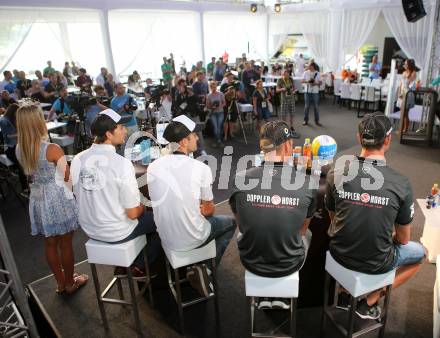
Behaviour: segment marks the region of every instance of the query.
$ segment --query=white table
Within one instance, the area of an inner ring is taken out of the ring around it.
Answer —
[[[425,222],[423,230],[423,234],[420,240],[423,245],[428,249],[429,254],[428,258],[431,263],[435,263],[437,257],[440,253],[440,205],[433,209],[426,209],[426,199],[416,199],[425,217]]]
[[[263,88],[276,87],[277,83],[275,82],[263,82]],[[250,84],[255,87],[256,85],[255,81],[254,83]]]
[[[66,126],[68,124],[64,122],[47,122],[46,125],[48,131],[49,131]]]
[[[68,86],[67,88],[67,92],[70,93],[80,92],[82,90],[78,87],[72,86]]]

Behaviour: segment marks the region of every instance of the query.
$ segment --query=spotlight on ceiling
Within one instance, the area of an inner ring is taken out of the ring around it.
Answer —
[[[277,14],[278,13],[281,11],[281,5],[280,3],[276,3],[274,6],[274,10]]]
[[[256,13],[258,9],[257,6],[258,5],[254,3],[250,5],[250,10],[252,13]]]

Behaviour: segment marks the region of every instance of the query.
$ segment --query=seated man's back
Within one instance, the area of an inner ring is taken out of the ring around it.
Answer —
[[[366,273],[377,274],[383,273],[393,269],[395,261],[395,253],[392,236],[394,224],[406,225],[411,222],[414,210],[411,186],[407,178],[386,165],[385,161],[353,156],[348,167],[336,168],[330,170],[327,176],[327,185],[326,204],[330,211],[335,211],[335,217],[329,229],[330,240],[330,251],[335,259],[349,269]],[[342,187],[338,188],[335,185],[335,177],[341,177],[347,174],[347,170],[355,176],[350,181],[344,182]],[[380,183],[383,179],[383,183],[380,189],[368,189],[367,186]]]
[[[148,184],[150,197],[152,201],[155,222],[162,242],[162,246],[170,250],[185,251],[193,249],[201,245],[208,238],[211,229],[210,222],[200,213],[200,200],[211,201],[213,197],[211,188],[212,176],[210,169],[207,165],[184,154],[177,153],[162,157],[152,163],[148,168]]]

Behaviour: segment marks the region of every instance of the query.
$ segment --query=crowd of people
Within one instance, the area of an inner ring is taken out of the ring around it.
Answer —
[[[161,111],[169,122],[162,137],[177,147],[173,152],[154,161],[148,166],[147,179],[152,208],[147,210],[141,201],[133,163],[115,151],[137,128],[133,97],[127,94],[124,84],[116,83],[106,69],[102,68],[95,85],[85,69],[67,63],[62,73],[56,71],[50,62],[36,80],[29,81],[18,71],[16,80],[7,70],[0,86],[5,113],[0,122],[8,150],[7,154],[21,170],[24,185],[27,175],[32,177],[29,204],[32,234],[44,236],[46,258],[57,282],[57,292],[71,294],[87,283],[88,275],[74,273],[72,242],[74,232],[80,226],[90,238],[110,243],[123,243],[141,235],[148,236],[148,259],[151,264],[159,258],[162,247],[169,250],[186,251],[201,247],[215,239],[218,264],[237,227],[239,231],[238,244],[241,261],[247,270],[264,277],[282,277],[302,269],[313,236],[307,228],[316,209],[317,191],[308,184],[309,176],[299,189],[288,189],[296,171],[288,163],[293,154],[295,91],[291,65],[286,65],[284,69],[274,66],[281,76],[277,81],[276,90],[281,96],[281,115],[286,121],[269,121],[269,104],[272,93],[264,89],[262,80],[268,73],[268,68],[246,60],[244,55],[238,66],[238,75],[234,75],[223,60],[213,58],[205,69],[202,62],[197,63],[190,72],[176,72],[172,54],[162,64],[164,90],[160,94]],[[388,166],[384,160],[391,143],[391,122],[382,114],[367,115],[358,125],[358,135],[363,151],[349,163],[358,174],[341,188],[337,180],[348,168],[333,167],[327,174],[325,202],[331,221],[329,230],[330,252],[337,262],[350,269],[371,274],[380,274],[396,268],[395,288],[405,282],[418,270],[427,252],[420,243],[410,242],[410,226],[414,213],[412,190],[408,179]],[[224,140],[233,135],[239,112],[235,103],[241,100],[252,103],[255,116],[259,122],[259,146],[264,155],[263,165],[237,174],[244,181],[257,178],[260,184],[248,189],[236,188],[228,201],[234,216],[215,215],[212,172],[208,165],[189,156],[201,147],[200,122],[207,111],[212,122],[216,145],[222,145],[222,128]],[[17,103],[3,99],[3,93],[20,98],[28,96],[52,103],[48,119],[58,113],[71,114],[72,108],[66,99],[68,83],[73,83],[84,91],[97,96],[112,96],[109,107],[97,102],[92,114],[88,115],[89,132],[94,139],[93,146],[75,156],[69,169],[61,147],[48,142],[46,119],[40,106],[34,102]],[[309,108],[313,105],[315,124],[320,125],[318,108],[320,75],[318,66],[312,62],[304,66],[305,112],[304,125],[308,124]],[[384,177],[384,185],[374,192],[382,203],[371,208],[368,201],[353,203],[355,196],[365,194],[363,180],[376,170]],[[195,264],[188,269],[187,276],[192,286],[205,296],[210,294],[209,266]],[[384,290],[377,290],[365,296],[356,310],[361,318],[378,319],[381,313],[378,301],[384,294]],[[137,279],[145,276],[144,261],[139,256],[130,270]],[[342,287],[339,291],[338,307],[348,309],[348,295]],[[155,96],[153,83],[147,81],[145,96],[150,99]],[[115,277],[127,276],[127,268],[115,267]],[[128,80],[132,84],[140,81],[137,71]],[[269,170],[271,183],[268,189],[264,181]],[[262,298],[259,307],[268,307],[268,300]],[[274,304],[285,308],[289,306],[279,299]],[[294,172],[290,175],[282,176],[287,167]],[[413,76],[408,66],[408,82]],[[264,195],[257,204],[253,199]]]

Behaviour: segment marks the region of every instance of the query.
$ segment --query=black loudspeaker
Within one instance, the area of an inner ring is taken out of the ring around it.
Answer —
[[[415,22],[427,15],[426,12],[424,8],[423,1],[424,0],[402,0],[403,9],[407,19],[410,22]]]

